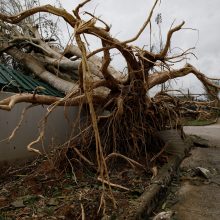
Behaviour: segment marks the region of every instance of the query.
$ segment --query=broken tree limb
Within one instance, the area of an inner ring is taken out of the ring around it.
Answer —
[[[38,104],[51,105],[57,102],[58,106],[76,106],[80,104],[87,103],[87,101],[84,94],[83,95],[79,95],[73,98],[66,98],[68,99],[55,97],[54,96],[40,95],[34,94],[36,95],[23,93],[21,94],[17,94],[0,101],[0,109],[9,111],[13,108],[15,104],[23,102],[35,104],[37,103]],[[98,104],[103,102],[105,98],[104,97],[94,96],[94,103]]]

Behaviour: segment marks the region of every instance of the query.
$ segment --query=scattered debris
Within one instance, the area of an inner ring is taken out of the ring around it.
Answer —
[[[164,211],[162,212],[161,212],[154,217],[153,220],[170,220],[171,218],[174,214],[174,212],[172,211]]]
[[[156,177],[158,173],[158,169],[157,166],[153,166],[151,169],[152,175],[151,179],[155,178]]]
[[[210,179],[211,175],[211,173],[208,169],[201,167],[196,167],[195,171],[196,171],[198,175],[201,175],[207,179]]]
[[[0,219],[18,219],[18,216],[25,219],[31,219],[35,218],[40,219],[81,219],[83,212],[86,219],[92,219],[101,219],[103,216],[102,212],[97,213],[101,197],[103,192],[103,188],[102,184],[106,184],[106,201],[110,193],[108,185],[112,186],[112,191],[116,200],[118,205],[118,209],[114,209],[113,205],[110,201],[106,206],[106,211],[105,216],[107,220],[109,215],[112,220],[113,217],[118,215],[119,212],[126,210],[130,201],[134,200],[142,194],[144,190],[149,186],[151,177],[151,171],[147,172],[141,168],[134,171],[126,161],[123,165],[123,169],[121,168],[120,172],[112,170],[110,177],[110,182],[95,178],[96,173],[93,173],[92,170],[87,170],[86,172],[82,169],[78,169],[75,174],[78,181],[77,185],[70,170],[65,172],[57,179],[57,177],[51,175],[49,179],[42,175],[37,164],[31,168],[34,170],[38,168],[38,172],[31,175],[31,169],[26,170],[26,169],[19,171],[25,175],[9,174],[0,185]],[[45,170],[45,166],[42,165],[42,170]],[[132,175],[127,175],[128,173],[132,173]],[[13,169],[18,169],[18,166]],[[127,187],[122,187],[124,185]]]
[[[24,202],[23,200],[18,198],[18,199],[11,203],[11,205],[15,207],[16,208],[21,208],[25,207]]]
[[[50,199],[47,204],[47,205],[52,206],[56,206],[60,203],[59,202],[58,200],[54,198],[50,198]]]

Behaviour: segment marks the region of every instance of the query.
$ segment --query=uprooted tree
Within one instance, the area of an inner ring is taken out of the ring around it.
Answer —
[[[190,49],[175,55],[169,53],[172,35],[184,26],[184,22],[168,30],[166,41],[160,52],[156,53],[133,46],[135,42],[150,23],[153,12],[159,0],[155,1],[148,17],[141,28],[134,37],[125,41],[120,41],[110,35],[110,27],[101,19],[90,13],[86,12],[87,17],[91,17],[86,21],[82,19],[80,11],[83,6],[91,0],[87,0],[80,4],[70,13],[63,9],[48,5],[33,7],[34,5],[23,11],[17,2],[12,0],[14,12],[2,6],[2,11],[0,15],[0,37],[1,41],[0,48],[2,63],[7,61],[10,65],[14,64],[30,71],[44,81],[65,94],[64,98],[53,97],[34,94],[18,94],[0,101],[0,108],[4,110],[11,110],[16,103],[23,102],[51,105],[44,119],[39,137],[28,146],[28,150],[40,153],[34,147],[44,136],[45,123],[51,111],[58,106],[78,106],[85,113],[86,108],[88,115],[87,120],[82,120],[80,133],[71,136],[67,145],[86,163],[97,168],[99,174],[103,177],[107,175],[107,162],[110,158],[119,156],[133,163],[144,156],[145,160],[144,166],[148,164],[152,156],[159,152],[163,144],[158,138],[158,131],[178,127],[180,115],[186,102],[182,103],[169,95],[164,91],[159,93],[153,98],[149,97],[148,92],[151,88],[176,78],[192,73],[201,81],[206,89],[214,99],[217,99],[216,93],[220,88],[193,66],[187,63],[181,69],[173,69],[172,64],[183,60],[191,53]],[[46,19],[37,19],[38,15],[42,16],[46,13],[63,18],[72,28],[72,35],[68,45],[64,48],[57,46],[58,39],[52,35],[47,36],[42,32]],[[122,55],[126,62],[126,73],[117,72],[111,65],[111,56],[110,51],[115,49]],[[93,51],[88,51],[87,35],[91,35],[100,40],[102,46]],[[73,40],[77,43],[72,44]]]

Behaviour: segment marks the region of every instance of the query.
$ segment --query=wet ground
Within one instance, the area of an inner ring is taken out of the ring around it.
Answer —
[[[182,163],[180,169],[181,170],[180,175],[174,183],[171,189],[168,199],[164,204],[162,208],[166,210],[172,209],[176,213],[173,219],[184,220],[220,220],[220,123],[218,122],[217,124],[206,126],[193,126],[184,128],[185,133],[197,135],[208,140],[210,144],[209,148],[196,147],[191,150],[190,155]],[[199,168],[204,168],[209,171],[207,176],[200,172]]]

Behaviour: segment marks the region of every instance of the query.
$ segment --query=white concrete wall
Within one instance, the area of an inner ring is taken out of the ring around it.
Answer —
[[[2,140],[8,137],[19,122],[22,110],[30,104],[24,103],[18,103],[12,110],[8,112],[0,109],[0,162],[7,161],[27,159],[35,154],[29,152],[26,148],[29,143],[37,138],[39,134],[38,126],[40,121],[45,116],[47,106],[36,106],[31,108],[26,112],[24,120],[21,126],[17,132],[15,136],[10,142]],[[56,146],[65,142],[68,138],[72,130],[72,124],[77,115],[78,109],[77,107],[67,107],[66,109],[67,115],[70,121],[67,120],[64,115],[64,107],[57,107],[51,114],[48,119],[46,129],[45,139],[43,143],[40,143],[34,146],[41,151],[44,152],[44,148],[48,149],[51,147]],[[0,100],[13,94],[11,93],[6,93],[0,92]]]

